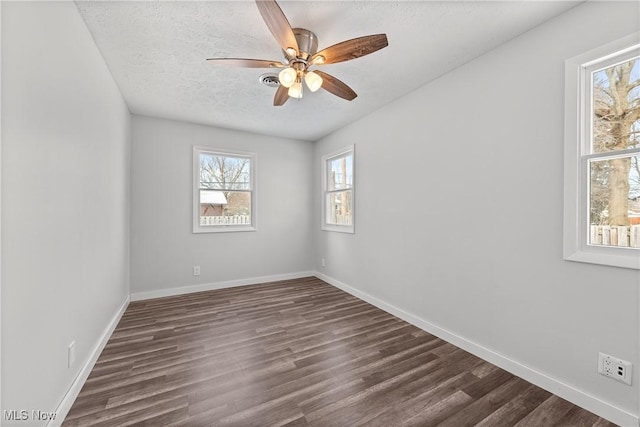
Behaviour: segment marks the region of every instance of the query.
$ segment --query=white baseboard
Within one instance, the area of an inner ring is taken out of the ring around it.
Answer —
[[[594,413],[595,414],[621,426],[640,426],[638,416],[625,411],[545,374],[476,343],[423,319],[326,275],[316,271],[314,275],[318,278],[399,318],[411,324],[499,367],[571,402]]]
[[[57,417],[53,420],[50,420],[46,427],[56,427],[60,426],[66,417],[101,353],[108,341],[129,304],[130,300],[128,295],[118,310],[115,314],[91,352],[88,360],[82,368],[69,389],[55,411]]]
[[[273,282],[283,280],[298,279],[298,278],[314,276],[316,272],[310,271],[299,272],[276,275],[256,277],[250,278],[194,285],[134,293],[131,294],[131,301],[136,301],[191,293],[228,288],[255,284]]]

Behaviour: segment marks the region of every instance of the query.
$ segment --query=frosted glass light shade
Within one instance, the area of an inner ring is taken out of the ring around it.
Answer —
[[[289,97],[295,98],[299,99],[302,98],[303,91],[302,90],[302,85],[300,81],[293,83],[289,89],[288,92]]]
[[[293,47],[288,47],[285,51],[288,56],[294,58],[297,56],[297,52],[296,49],[292,48]]]
[[[305,76],[305,81],[307,85],[312,92],[316,92],[322,86],[323,80],[321,76],[313,72],[307,72]]]
[[[282,70],[278,75],[280,83],[283,86],[289,88],[295,83],[297,76],[297,71],[294,69],[289,67]]]

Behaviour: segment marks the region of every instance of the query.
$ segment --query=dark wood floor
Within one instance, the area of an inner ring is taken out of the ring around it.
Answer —
[[[131,303],[102,353],[65,421],[63,426],[214,426],[223,425],[246,426],[415,426],[614,426],[603,419],[498,368],[381,310],[313,277]]]

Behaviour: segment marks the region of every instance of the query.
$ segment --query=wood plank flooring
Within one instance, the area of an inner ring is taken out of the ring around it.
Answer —
[[[305,278],[135,302],[130,304],[101,355],[62,426],[125,426],[129,425],[168,426],[431,426],[614,426],[609,422],[413,326],[316,278]]]

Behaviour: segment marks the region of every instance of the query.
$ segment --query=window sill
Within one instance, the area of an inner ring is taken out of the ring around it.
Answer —
[[[617,267],[640,270],[640,251],[632,248],[617,248],[595,247],[590,246],[582,250],[577,250],[569,253],[565,253],[564,259],[568,261],[580,262]]]
[[[321,228],[324,231],[338,232],[342,233],[351,234],[355,234],[354,226],[334,225],[327,224],[323,224]]]
[[[230,232],[249,232],[258,230],[253,226],[213,226],[209,227],[199,227],[193,230],[194,234],[219,233]]]

